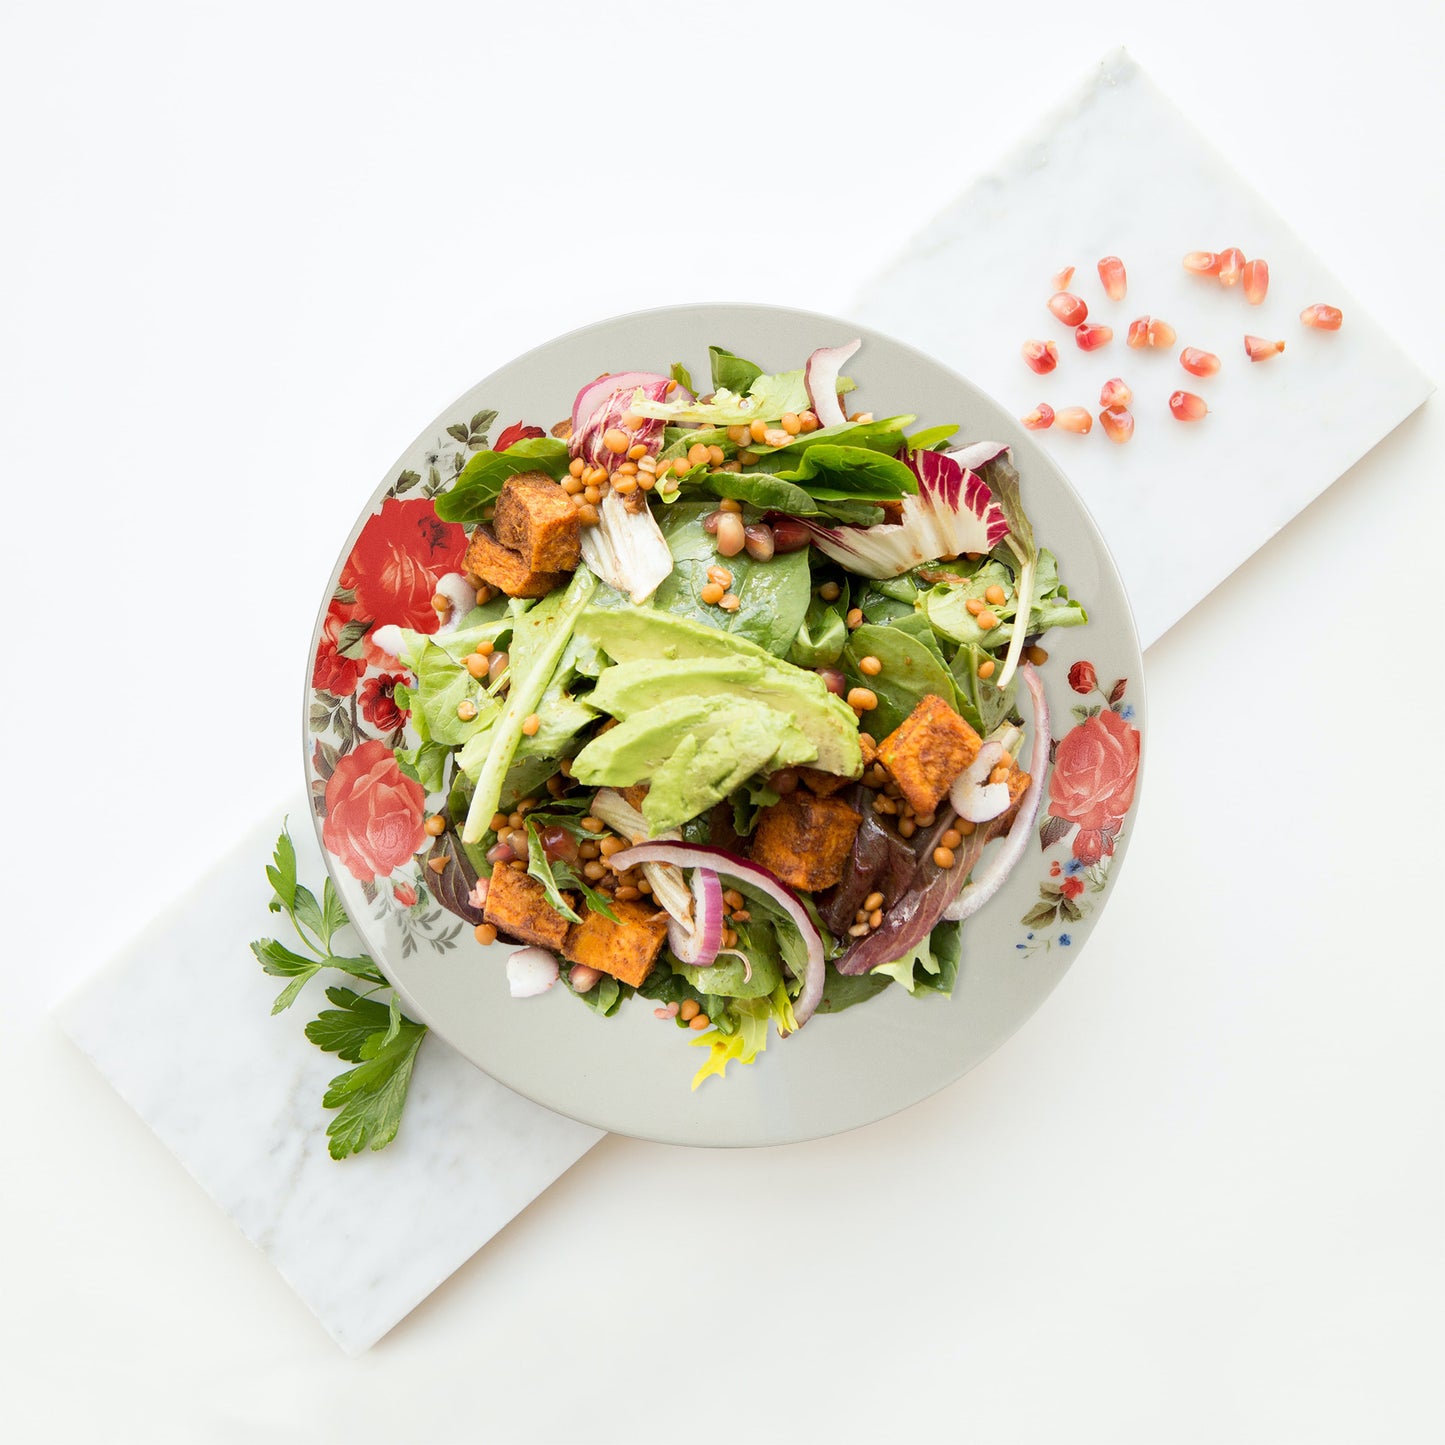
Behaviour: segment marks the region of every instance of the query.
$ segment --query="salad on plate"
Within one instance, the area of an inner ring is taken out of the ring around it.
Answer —
[[[639,996],[708,1051],[693,1085],[808,1025],[896,986],[914,995],[950,994],[960,966],[964,922],[1002,886],[1034,828],[1049,758],[1048,709],[1038,675],[1045,631],[1087,621],[1029,523],[1008,446],[858,408],[848,368],[857,343],[815,350],[800,369],[773,374],[719,346],[709,348],[709,384],[696,386],[686,369],[609,374],[587,382],[557,426],[510,429],[502,449],[477,451],[435,505],[440,518],[469,528],[465,570],[441,580],[435,633],[383,626],[373,638],[414,676],[396,702],[410,711],[411,745],[396,754],[404,770],[447,805],[427,822],[436,897],[488,943],[511,941],[506,968],[513,996],[534,996],[560,983],[584,1006],[609,1017]]]

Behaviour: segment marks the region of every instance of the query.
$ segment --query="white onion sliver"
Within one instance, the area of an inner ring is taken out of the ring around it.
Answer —
[[[612,865],[619,873],[644,862],[670,863],[685,867],[707,868],[747,883],[776,903],[796,926],[805,945],[807,955],[802,991],[792,1005],[799,1028],[813,1015],[822,996],[825,979],[826,961],[821,937],[797,894],[767,869],[734,855],[683,842],[662,843],[648,842],[613,855]]]
[[[1034,704],[1034,739],[1030,759],[1031,781],[1019,803],[1017,814],[1000,850],[964,887],[944,912],[944,918],[950,921],[960,921],[970,916],[990,900],[1001,887],[1024,853],[1036,820],[1042,796],[1044,776],[1047,770],[1050,740],[1049,710],[1042,685],[1033,666],[1026,662],[1020,670]]]
[[[861,347],[861,337],[841,346],[817,349],[809,357],[805,365],[804,378],[813,411],[822,426],[845,424],[847,418],[838,400],[837,383],[842,367]]]
[[[555,984],[560,974],[559,964],[555,956],[540,947],[524,947],[508,956],[506,968],[512,998],[524,998],[540,995]]]

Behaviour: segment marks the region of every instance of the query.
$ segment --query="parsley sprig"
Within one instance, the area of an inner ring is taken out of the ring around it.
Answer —
[[[356,1066],[332,1080],[322,1101],[324,1108],[340,1110],[328,1127],[329,1153],[338,1160],[367,1148],[378,1151],[391,1141],[398,1131],[417,1052],[429,1030],[404,1015],[394,991],[386,1001],[373,996],[388,984],[369,956],[335,953],[332,940],[350,922],[329,877],[325,882],[319,903],[312,891],[298,882],[296,850],[284,826],[266,873],[272,887],[271,912],[285,912],[309,958],[271,938],[254,941],[250,947],[266,973],[289,980],[273,1004],[272,1015],[291,1007],[306,984],[324,969],[333,969],[376,987],[363,994],[344,986],[327,987],[326,997],[335,1007],[324,1010],[305,1028],[306,1037],[320,1048]]]

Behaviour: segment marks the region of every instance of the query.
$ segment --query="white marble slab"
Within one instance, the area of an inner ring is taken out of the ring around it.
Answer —
[[[348,1066],[305,1041],[301,1028],[325,1004],[321,981],[313,981],[289,1013],[272,1018],[270,1006],[283,981],[264,975],[247,945],[290,925],[268,911],[264,872],[285,807],[278,802],[274,820],[251,832],[192,894],[160,917],[128,950],[57,1008],[58,1021],[215,1201],[279,1270],[342,1348],[355,1355],[373,1344],[595,1143],[602,1134],[538,1107],[492,1081],[438,1040],[428,1040],[419,1056],[402,1129],[391,1147],[337,1163],[329,1158],[325,1129],[331,1115],[319,1105],[328,1081]],[[325,873],[311,827],[293,828],[301,878],[318,886]],[[306,824],[306,803],[298,792],[289,813]]]
[[[1021,149],[944,211],[896,264],[862,290],[855,314],[940,356],[1021,414],[1039,400],[1096,407],[1100,382],[1120,373],[1136,388],[1137,436],[1122,449],[1103,438],[1041,434],[1084,494],[1121,563],[1146,643],[1156,638],[1429,395],[1431,385],[1268,207],[1244,185],[1126,56],[1118,54]],[[196,890],[59,1010],[60,1022],[204,1188],[269,1258],[345,1350],[359,1353],[387,1331],[601,1136],[510,1095],[435,1039],[421,1053],[401,1136],[388,1150],[335,1164],[327,1156],[320,1094],[341,1065],[304,1041],[299,1030],[321,999],[318,983],[288,1018],[268,1015],[278,982],[261,974],[246,943],[273,928],[261,872],[286,802],[279,799],[272,819],[244,840]],[[1070,262],[1092,307],[1102,294],[1092,267],[1107,252],[1124,256],[1132,277],[1126,302],[1095,308],[1118,332],[1112,346],[1086,357],[1044,310],[1051,273]],[[1170,319],[1186,342],[1220,352],[1226,370],[1212,381],[1188,383],[1216,408],[1208,421],[1186,429],[1165,412],[1167,393],[1187,382],[1174,356],[1125,348],[1126,322],[1144,310]],[[1188,278],[1177,264],[1184,250],[1232,245],[1269,259],[1275,276],[1263,308]],[[1018,359],[1018,345],[1029,335],[1059,340],[1062,362],[1053,377],[1037,378]],[[1303,332],[1296,313],[1314,300],[1342,306],[1347,329],[1332,337]],[[1251,368],[1241,353],[1244,330],[1287,338],[1286,355]],[[310,828],[295,829],[303,878],[323,876]],[[213,1021],[203,1036],[189,1026],[199,1009]]]
[[[1036,433],[1080,490],[1117,559],[1146,646],[1160,636],[1427,398],[1434,385],[1265,201],[1251,189],[1124,52],[1118,51],[995,170],[980,178],[919,233],[899,259],[862,289],[852,314],[933,354],[980,385],[1020,417],[1038,403],[1087,406],[1097,418],[1100,386],[1121,375],[1135,390],[1133,440],[1116,447],[1097,425],[1083,438],[1057,429]],[[1272,281],[1264,304],[1250,307],[1238,286],[1228,290],[1183,270],[1183,253],[1232,246],[1269,261]],[[1072,287],[1116,334],[1111,344],[1086,354],[1046,309],[1052,275],[1069,263],[1078,267]],[[1174,324],[1179,342],[1169,351],[1127,348],[1128,322],[1146,312]],[[1111,253],[1127,263],[1129,292],[1119,304],[1105,299],[1095,263]],[[1061,358],[1055,373],[1037,377],[1018,354],[1027,338],[1056,340]],[[1166,409],[1169,393],[1181,388],[1205,397],[1212,414],[1194,425],[1176,422]],[[1345,324],[1339,333],[1310,332],[1298,320],[1302,307],[1321,301],[1343,309]],[[1210,380],[1190,376],[1177,361],[1185,344],[1218,353],[1224,368]],[[1286,353],[1252,365],[1242,349],[1245,332],[1287,341]]]

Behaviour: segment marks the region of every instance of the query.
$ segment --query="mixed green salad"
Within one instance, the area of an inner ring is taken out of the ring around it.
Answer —
[[[471,530],[466,573],[446,580],[441,627],[430,634],[386,626],[374,636],[416,679],[396,700],[409,709],[414,745],[398,753],[403,768],[447,804],[428,826],[439,901],[475,926],[479,941],[516,940],[506,967],[514,996],[538,994],[559,981],[586,1007],[609,1017],[638,995],[708,1052],[693,1084],[765,1049],[771,1025],[781,1037],[896,986],[916,995],[950,994],[959,970],[963,921],[1003,883],[1033,827],[1048,761],[1048,713],[1035,671],[1043,632],[1087,620],[1031,529],[1007,446],[958,438],[958,427],[863,411],[844,371],[860,344],[815,350],[802,368],[778,374],[714,345],[704,386],[684,368],[603,376],[581,387],[568,419],[500,450],[476,453],[435,508]]]

